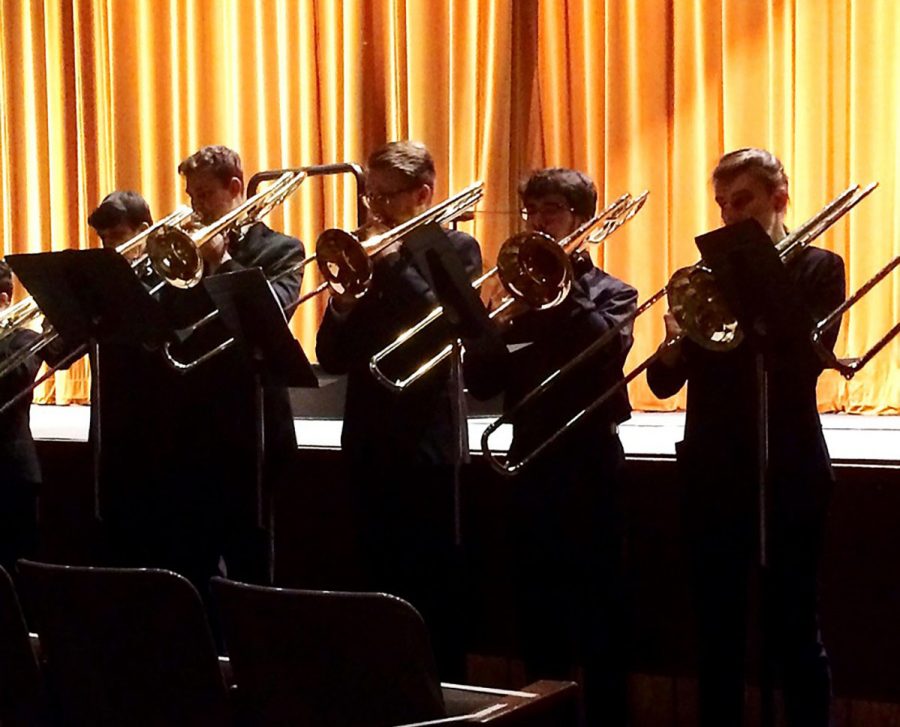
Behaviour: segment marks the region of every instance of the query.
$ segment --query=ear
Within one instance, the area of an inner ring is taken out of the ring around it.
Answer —
[[[147,221],[140,223],[140,224],[134,234],[138,234],[148,229],[149,229],[150,225]]]
[[[789,196],[787,191],[783,189],[778,189],[772,195],[774,210],[779,213],[784,213],[789,199]]]
[[[433,196],[434,191],[432,186],[428,184],[423,184],[418,190],[416,194],[416,201],[418,205],[430,206]]]
[[[3,309],[9,306],[11,299],[9,294],[3,291],[0,295],[0,309]]]
[[[232,197],[236,197],[240,196],[243,192],[243,183],[240,179],[236,177],[232,177],[229,181],[227,186],[228,190]]]

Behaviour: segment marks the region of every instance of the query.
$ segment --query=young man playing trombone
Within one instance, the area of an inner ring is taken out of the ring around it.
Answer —
[[[627,721],[625,641],[622,596],[622,527],[618,486],[623,456],[617,425],[630,417],[631,407],[624,388],[600,408],[561,437],[521,470],[512,487],[511,518],[519,641],[529,681],[542,678],[574,679],[576,666],[580,666],[587,724],[624,725]],[[546,378],[635,311],[637,290],[595,266],[585,251],[573,254],[574,281],[567,299],[545,311],[528,310],[518,302],[499,315],[511,352],[503,376],[505,408],[509,409]],[[632,326],[627,324],[611,342],[544,397],[512,417],[514,430],[509,459],[516,463],[540,446],[574,415],[622,377],[622,367],[632,343]],[[558,243],[595,215],[598,194],[591,179],[573,169],[551,168],[534,171],[518,187],[522,213],[528,232],[544,233]]]
[[[684,519],[698,627],[700,722],[703,727],[736,727],[742,723],[748,577],[759,547],[759,431],[760,391],[767,391],[765,428],[768,454],[766,539],[767,575],[764,590],[764,637],[782,668],[785,708],[788,724],[813,727],[829,725],[830,673],[817,619],[817,573],[833,476],[816,407],[816,381],[823,367],[809,346],[767,340],[764,330],[751,331],[736,348],[726,351],[710,351],[688,339],[678,340],[683,332],[672,309],[665,316],[667,339],[647,373],[650,387],[659,398],[670,397],[689,384],[684,440],[676,446],[684,494]],[[788,178],[780,161],[767,150],[748,148],[724,154],[711,176],[717,202],[725,225],[755,218],[775,244],[788,235],[784,222],[789,195]],[[787,277],[815,321],[837,307],[844,298],[844,265],[839,255],[809,246],[786,264]],[[827,344],[832,349],[838,332],[837,325],[826,334]]]
[[[385,389],[369,371],[370,358],[437,305],[426,261],[399,239],[375,258],[371,289],[359,300],[332,296],[317,336],[317,358],[326,371],[348,375],[342,439],[342,451],[358,514],[358,543],[366,588],[385,591],[408,599],[423,615],[432,632],[442,679],[458,679],[462,676],[464,651],[456,630],[459,614],[454,607],[454,459],[457,455],[451,405],[458,392],[452,390],[449,366],[439,366],[410,388],[397,393]],[[431,154],[422,144],[397,140],[375,150],[368,158],[366,174],[366,201],[377,225],[387,231],[431,208],[436,172]],[[481,272],[481,256],[478,244],[469,234],[447,230],[447,240],[469,277]],[[418,365],[414,350],[405,362]]]
[[[205,593],[209,577],[218,573],[221,559],[229,577],[252,582],[269,581],[270,544],[265,515],[267,509],[257,498],[271,498],[273,485],[279,481],[296,448],[291,411],[286,389],[262,386],[253,359],[234,345],[177,377],[166,395],[173,415],[167,429],[171,459],[166,487],[172,505],[167,511],[159,551],[173,569],[190,578]],[[206,277],[257,266],[272,282],[271,291],[288,317],[300,291],[301,271],[292,269],[305,255],[300,240],[272,230],[249,214],[223,232],[197,242]],[[178,168],[199,224],[208,226],[236,209],[245,201],[243,171],[240,156],[225,146],[205,146],[181,162]],[[185,291],[169,286],[160,293],[163,306],[174,329],[187,328],[216,309],[202,283]],[[173,345],[170,352],[180,362],[193,361],[230,337],[220,318],[195,330],[182,344]],[[259,460],[261,440],[264,444],[263,460]]]

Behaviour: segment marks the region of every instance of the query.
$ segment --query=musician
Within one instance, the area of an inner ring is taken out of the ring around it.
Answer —
[[[257,518],[296,450],[292,416],[286,389],[262,385],[258,365],[238,346],[233,346],[189,372],[179,376],[167,394],[174,414],[168,425],[171,447],[170,477],[165,489],[171,504],[165,515],[159,544],[170,566],[188,577],[205,593],[209,577],[219,572],[219,561],[223,560],[228,577],[260,583],[270,581],[269,539],[266,518]],[[289,314],[300,293],[301,273],[291,269],[305,255],[302,242],[249,218],[240,227],[214,237],[200,247],[206,277],[258,266],[270,281],[280,275],[270,286],[277,303]],[[242,163],[238,153],[223,146],[205,146],[179,164],[191,204],[201,224],[213,223],[245,202]],[[160,299],[175,329],[187,327],[215,308],[202,284],[187,290],[165,287]],[[230,337],[226,328],[219,318],[172,349],[179,360],[190,360]],[[260,461],[258,441],[265,450]]]
[[[401,241],[375,258],[372,288],[359,300],[332,295],[317,336],[317,359],[328,372],[348,375],[341,447],[359,513],[359,549],[364,559],[365,587],[386,591],[405,598],[420,610],[432,631],[442,679],[462,677],[464,654],[459,636],[453,632],[460,615],[454,611],[453,591],[448,587],[454,562],[454,430],[451,413],[452,391],[448,367],[440,367],[400,394],[388,391],[370,375],[368,359],[436,305],[427,260]],[[368,158],[366,174],[366,201],[376,221],[386,228],[392,228],[426,210],[432,204],[436,172],[431,154],[421,143],[395,140],[378,148]],[[481,273],[480,247],[472,237],[459,231],[446,231],[448,241],[469,277]],[[424,351],[410,353],[407,365],[424,360]]]
[[[816,381],[823,367],[803,341],[769,341],[762,328],[730,352],[711,352],[687,340],[673,345],[663,344],[660,357],[648,370],[648,382],[657,397],[670,397],[689,384],[684,440],[676,447],[684,491],[684,519],[697,615],[701,725],[721,727],[741,724],[744,688],[745,629],[748,607],[747,580],[758,549],[758,402],[757,351],[762,351],[768,380],[768,516],[767,637],[782,667],[785,708],[789,725],[829,725],[830,673],[817,619],[817,573],[833,476],[816,407]],[[789,197],[788,178],[780,161],[768,150],[747,148],[724,154],[711,176],[716,198],[725,225],[752,218],[759,222],[775,243],[787,236],[784,219]],[[811,246],[787,264],[787,275],[812,318],[818,320],[844,299],[844,267],[840,256]],[[671,310],[665,316],[667,343],[681,332]],[[835,326],[825,338],[833,348],[839,328]]]
[[[151,226],[152,218],[148,203],[138,192],[124,190],[117,190],[107,195],[88,217],[88,225],[95,230],[104,248],[115,249]],[[125,252],[126,259],[133,261],[142,253],[139,245]]]
[[[623,725],[628,721],[622,592],[622,523],[619,488],[624,457],[617,425],[629,418],[631,409],[626,389],[622,389],[527,465],[514,480],[510,513],[519,642],[529,680],[543,678],[574,679],[576,665],[580,666],[587,724]],[[637,291],[595,265],[585,251],[574,255],[575,281],[564,303],[544,311],[527,310],[518,303],[499,316],[512,354],[504,366],[505,408],[510,409],[528,392],[635,311]],[[509,454],[511,461],[519,462],[621,377],[625,358],[633,342],[631,324],[627,324],[614,339],[543,398],[513,418],[514,435]],[[582,172],[561,167],[533,171],[519,186],[519,198],[527,229],[561,241],[594,215],[597,202],[596,185]]]
[[[33,398],[29,395],[0,415],[0,565],[13,575],[17,559],[33,555],[37,545],[37,498],[41,480],[41,471],[30,428],[30,409]],[[0,405],[4,404],[31,385],[42,362],[37,356],[31,356],[0,380]],[[0,338],[0,362],[20,349],[30,345],[39,338],[39,333],[22,328]],[[10,305],[13,293],[13,278],[9,264],[0,259],[0,317]]]
[[[165,507],[158,497],[161,482],[168,478],[167,434],[174,413],[165,394],[173,385],[175,374],[165,364],[159,352],[135,343],[103,341],[90,348],[91,382],[91,407],[90,438],[95,454],[96,475],[105,561],[118,566],[156,566],[153,543],[157,535],[159,512]],[[153,222],[148,203],[138,192],[117,189],[107,195],[90,214],[87,221],[105,248],[115,249],[150,227]],[[148,265],[138,265],[135,269],[147,291],[154,289],[161,281]],[[130,263],[142,254],[142,246],[136,246],[124,253]]]

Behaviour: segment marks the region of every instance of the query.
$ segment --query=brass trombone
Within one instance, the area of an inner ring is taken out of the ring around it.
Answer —
[[[16,330],[32,325],[42,314],[34,298],[29,296],[7,310],[0,324],[2,331],[1,340],[12,334]],[[31,344],[17,350],[0,363],[0,377],[5,376],[33,356],[37,355],[47,347],[59,340],[60,336],[52,326],[47,326]],[[140,246],[162,229],[180,224],[192,214],[192,210],[186,206],[180,206],[176,210],[115,248],[115,252],[125,256]],[[142,266],[146,265],[149,259],[145,252],[129,262],[136,274]],[[41,384],[56,372],[62,366],[54,366],[40,378],[28,390]],[[87,353],[87,346],[77,347],[81,354]]]
[[[300,186],[307,176],[306,170],[300,169],[283,173],[273,185],[254,195],[217,220],[195,231],[187,232],[174,225],[165,225],[154,233],[147,241],[147,253],[154,269],[160,277],[175,287],[185,289],[195,287],[203,276],[203,262],[199,249],[221,232],[254,222],[266,216]]]
[[[900,333],[900,322],[895,323],[883,336],[864,353],[858,357],[838,358],[822,340],[824,333],[830,329],[840,317],[894,270],[900,265],[900,255],[897,255],[836,309],[816,324],[811,334],[811,340],[819,356],[828,367],[837,370],[845,379],[850,380],[879,352]]]
[[[315,263],[324,281],[311,291],[301,296],[291,307],[295,307],[327,290],[336,295],[348,295],[359,300],[371,286],[373,267],[372,259],[411,232],[427,224],[445,224],[460,216],[483,197],[483,182],[477,182],[405,222],[383,233],[362,242],[356,235],[337,228],[328,229],[319,235],[316,242],[316,252],[270,278],[271,283],[298,272]],[[235,339],[229,338],[197,358],[187,362],[180,361],[171,354],[171,344],[165,344],[164,351],[169,364],[177,371],[186,373],[233,345]],[[187,335],[206,325],[219,314],[213,311],[182,332]]]
[[[736,319],[725,303],[710,271],[702,261],[676,271],[667,285],[639,305],[632,315],[621,321],[562,367],[549,374],[540,384],[525,395],[516,405],[492,422],[484,431],[481,438],[482,452],[493,469],[509,477],[517,473],[580,421],[603,405],[611,396],[640,375],[666,350],[688,337],[699,345],[712,350],[729,350],[738,346],[743,337]],[[511,462],[492,451],[489,438],[504,424],[511,423],[516,415],[546,393],[575,369],[610,344],[622,330],[666,296],[682,330],[677,336],[667,341],[655,352],[598,397],[573,415],[569,420],[518,462]],[[786,263],[809,245],[873,191],[878,183],[873,183],[863,188],[853,184],[792,233],[775,245],[782,262]],[[812,333],[821,335],[836,318],[829,316]],[[698,304],[684,305],[685,299],[696,297],[706,302],[711,311]],[[855,303],[870,287],[853,298]],[[899,323],[892,331],[895,336],[900,328]]]
[[[567,236],[557,241],[542,232],[520,232],[504,242],[499,251],[496,266],[472,282],[472,288],[476,290],[496,275],[508,293],[491,312],[487,315],[492,321],[517,301],[523,303],[533,310],[544,310],[558,305],[568,296],[574,278],[571,257],[588,244],[600,244],[638,213],[646,201],[649,191],[634,198],[627,192]],[[391,343],[372,357],[369,366],[371,372],[380,383],[393,390],[403,390],[421,378],[449,356],[453,348],[453,343],[448,343],[433,356],[405,377],[390,377],[381,368],[382,362],[412,339],[444,316],[444,308],[439,305],[433,309],[420,321],[404,331]]]

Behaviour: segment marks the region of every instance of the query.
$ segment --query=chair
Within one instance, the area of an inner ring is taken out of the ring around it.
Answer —
[[[47,724],[46,697],[43,679],[32,645],[12,580],[6,570],[0,567],[0,725],[7,727],[34,727]]]
[[[272,725],[315,725],[319,727],[377,727],[448,720],[445,701],[464,713],[450,721],[470,721],[475,712],[479,722],[562,725],[574,710],[577,688],[573,683],[541,682],[522,692],[507,692],[452,685],[442,692],[425,624],[414,608],[404,600],[384,594],[311,591],[254,586],[214,577],[212,587],[235,678],[242,712],[249,724],[268,727]]]
[[[200,597],[188,580],[170,571],[142,569],[113,569],[51,565],[22,560],[19,564],[21,578],[40,638],[49,688],[63,722],[68,725],[183,725],[217,727],[230,723],[232,715],[213,640]]]

